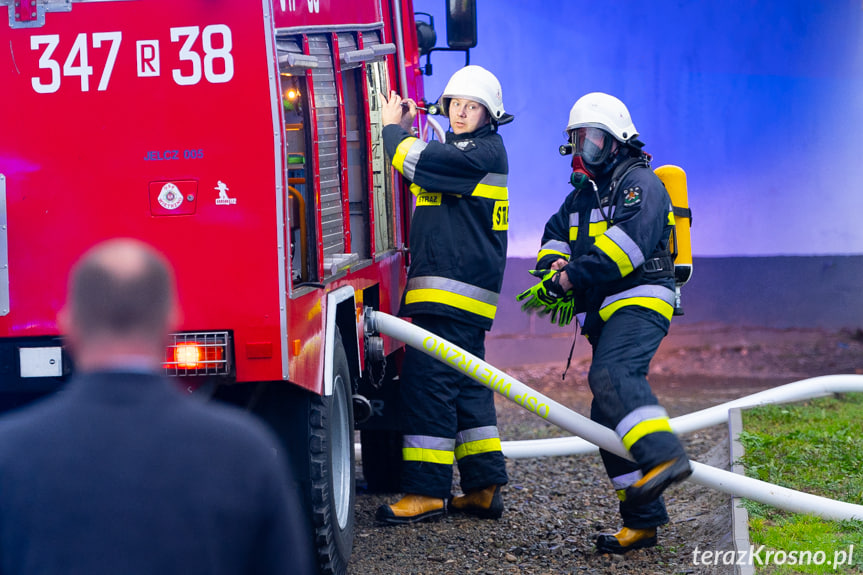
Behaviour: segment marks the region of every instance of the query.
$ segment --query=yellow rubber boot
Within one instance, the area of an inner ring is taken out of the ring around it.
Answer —
[[[376,518],[380,522],[388,524],[402,524],[426,521],[437,518],[445,514],[446,510],[444,499],[412,494],[407,494],[396,503],[391,505],[382,505],[377,509]]]
[[[596,539],[596,548],[599,553],[606,553],[623,554],[632,550],[655,546],[657,543],[656,528],[638,529],[631,529],[627,527],[623,527],[620,531],[615,534],[600,534]]]
[[[501,517],[504,509],[500,485],[492,485],[480,490],[471,491],[466,494],[458,496],[452,499],[451,504],[451,508],[455,511],[463,512],[483,518],[492,519],[497,519]]]

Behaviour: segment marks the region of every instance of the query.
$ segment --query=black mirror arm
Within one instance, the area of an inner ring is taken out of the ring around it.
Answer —
[[[423,68],[423,73],[428,76],[432,75],[432,65],[430,61],[431,52],[437,51],[458,52],[465,52],[465,66],[470,64],[470,48],[460,48],[438,47],[432,47],[426,54],[426,62]]]

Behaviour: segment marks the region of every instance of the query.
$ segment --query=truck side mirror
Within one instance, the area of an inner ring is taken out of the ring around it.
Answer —
[[[477,31],[476,0],[447,0],[446,26],[447,30],[447,43],[450,48],[464,50],[475,47],[477,43]]]
[[[420,56],[427,55],[435,45],[437,40],[437,36],[432,23],[432,24],[427,23],[417,20],[415,23],[417,36],[418,46]]]

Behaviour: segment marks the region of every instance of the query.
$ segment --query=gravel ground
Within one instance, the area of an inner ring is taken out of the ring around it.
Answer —
[[[599,532],[614,532],[620,527],[616,500],[597,454],[548,458],[506,460],[511,482],[503,489],[506,512],[497,522],[450,514],[436,522],[394,527],[377,525],[373,516],[378,505],[395,501],[399,495],[358,494],[357,531],[349,573],[369,575],[492,574],[723,574],[734,573],[730,567],[709,567],[693,564],[694,550],[732,550],[729,496],[692,483],[677,484],[665,492],[671,522],[659,530],[659,546],[619,556],[595,553],[592,540]],[[863,372],[863,332],[828,333],[815,330],[718,330],[691,328],[685,344],[661,348],[652,365],[651,384],[660,401],[674,417],[778,385],[817,375]],[[588,414],[591,396],[586,383],[587,360],[581,360],[573,364],[565,382],[561,381],[562,364],[528,365],[505,370],[512,376],[581,414]],[[496,401],[502,438],[508,440],[554,437],[565,433],[498,395]],[[727,426],[717,426],[682,437],[692,459],[727,470],[730,465]],[[457,470],[454,489],[458,493]]]

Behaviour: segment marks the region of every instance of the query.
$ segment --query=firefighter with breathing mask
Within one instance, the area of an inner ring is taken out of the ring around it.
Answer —
[[[560,153],[573,153],[571,181],[574,188],[545,226],[534,274],[543,277],[539,283],[517,296],[524,310],[548,314],[554,322],[565,326],[576,316],[593,350],[588,379],[592,394],[591,419],[614,430],[635,461],[630,461],[601,449],[603,463],[620,500],[623,527],[615,534],[600,534],[595,542],[599,552],[623,553],[657,544],[656,527],[669,522],[662,495],[665,488],[690,476],[690,462],[677,436],[672,432],[667,412],[660,406],[647,381],[648,366],[668,330],[675,303],[674,264],[669,243],[674,217],[668,192],[653,171],[626,106],[619,99],[605,93],[590,93],[577,100],[571,110],[566,131],[568,141]]]
[[[471,65],[458,70],[449,81],[440,99],[441,109],[451,123],[445,142],[423,142],[410,132],[418,109],[412,100],[403,100],[393,91],[387,99],[381,95],[384,145],[393,165],[410,183],[417,202],[410,229],[410,269],[399,315],[412,318],[413,323],[483,359],[485,332],[492,327],[505,266],[508,222],[507,154],[497,126],[512,119],[504,110],[500,84],[494,75],[480,66]],[[442,516],[448,508],[486,518],[499,518],[503,511],[501,488],[508,480],[498,430],[492,391],[451,367],[410,347],[406,350],[401,375],[400,417],[403,434],[402,490],[407,494],[396,503],[379,507],[376,518],[386,524],[412,523]],[[458,461],[463,495],[450,499],[454,461]]]

